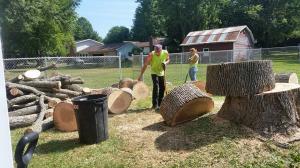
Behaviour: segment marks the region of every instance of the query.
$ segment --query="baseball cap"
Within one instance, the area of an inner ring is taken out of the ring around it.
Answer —
[[[153,48],[158,49],[162,49],[162,45],[161,44],[157,44],[153,46],[155,47]]]

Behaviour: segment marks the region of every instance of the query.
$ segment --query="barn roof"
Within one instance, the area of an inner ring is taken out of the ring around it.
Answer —
[[[190,32],[186,37],[182,43],[181,46],[186,46],[202,44],[215,43],[235,42],[238,38],[239,35],[245,28],[247,32],[248,31],[252,42],[255,43],[255,41],[253,35],[251,31],[248,27],[244,25],[245,26],[239,26],[223,28],[207,30]]]

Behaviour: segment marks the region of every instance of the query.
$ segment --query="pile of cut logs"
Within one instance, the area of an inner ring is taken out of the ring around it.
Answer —
[[[80,77],[74,78],[68,75],[58,74],[48,78],[42,75],[42,72],[47,70],[51,68],[55,68],[55,64],[45,67],[34,70],[29,70],[22,74],[6,82],[8,105],[10,127],[13,128],[28,126],[33,125],[27,130],[30,131],[40,132],[43,130],[48,128],[53,127],[53,110],[55,106],[59,103],[63,101],[68,101],[70,98],[84,94],[90,93],[90,89],[81,87],[77,84],[83,84],[84,82]]]

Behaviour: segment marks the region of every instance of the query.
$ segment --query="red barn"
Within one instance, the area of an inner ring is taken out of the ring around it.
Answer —
[[[199,52],[204,51],[204,53],[208,51],[230,50],[234,50],[233,59],[236,60],[239,58],[244,58],[246,53],[248,52],[244,49],[250,49],[254,47],[255,40],[251,31],[247,26],[235,26],[237,27],[232,27],[216,29],[207,30],[190,32],[186,37],[182,43],[181,46],[182,46],[184,51],[188,51],[191,48],[196,48]]]

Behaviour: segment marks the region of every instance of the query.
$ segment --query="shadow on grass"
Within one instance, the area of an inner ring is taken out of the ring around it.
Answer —
[[[225,139],[229,139],[231,140],[245,138],[249,137],[246,131],[236,125],[228,123],[224,124],[217,124],[213,123],[212,115],[210,116],[202,117],[192,121],[179,125],[175,127],[167,127],[164,123],[160,122],[143,128],[143,130],[162,131],[166,131],[165,133],[156,138],[155,143],[156,148],[161,151],[171,151],[190,150],[194,150],[201,147],[222,141]]]
[[[142,113],[146,111],[153,110],[150,108],[143,108],[143,109],[129,110],[128,109],[128,113]]]
[[[73,138],[75,139],[59,140],[53,140],[46,143],[40,144],[37,146],[37,150],[36,153],[39,154],[59,153],[65,152],[69,150],[71,150],[78,147],[82,146],[82,144],[80,144],[78,138]]]

